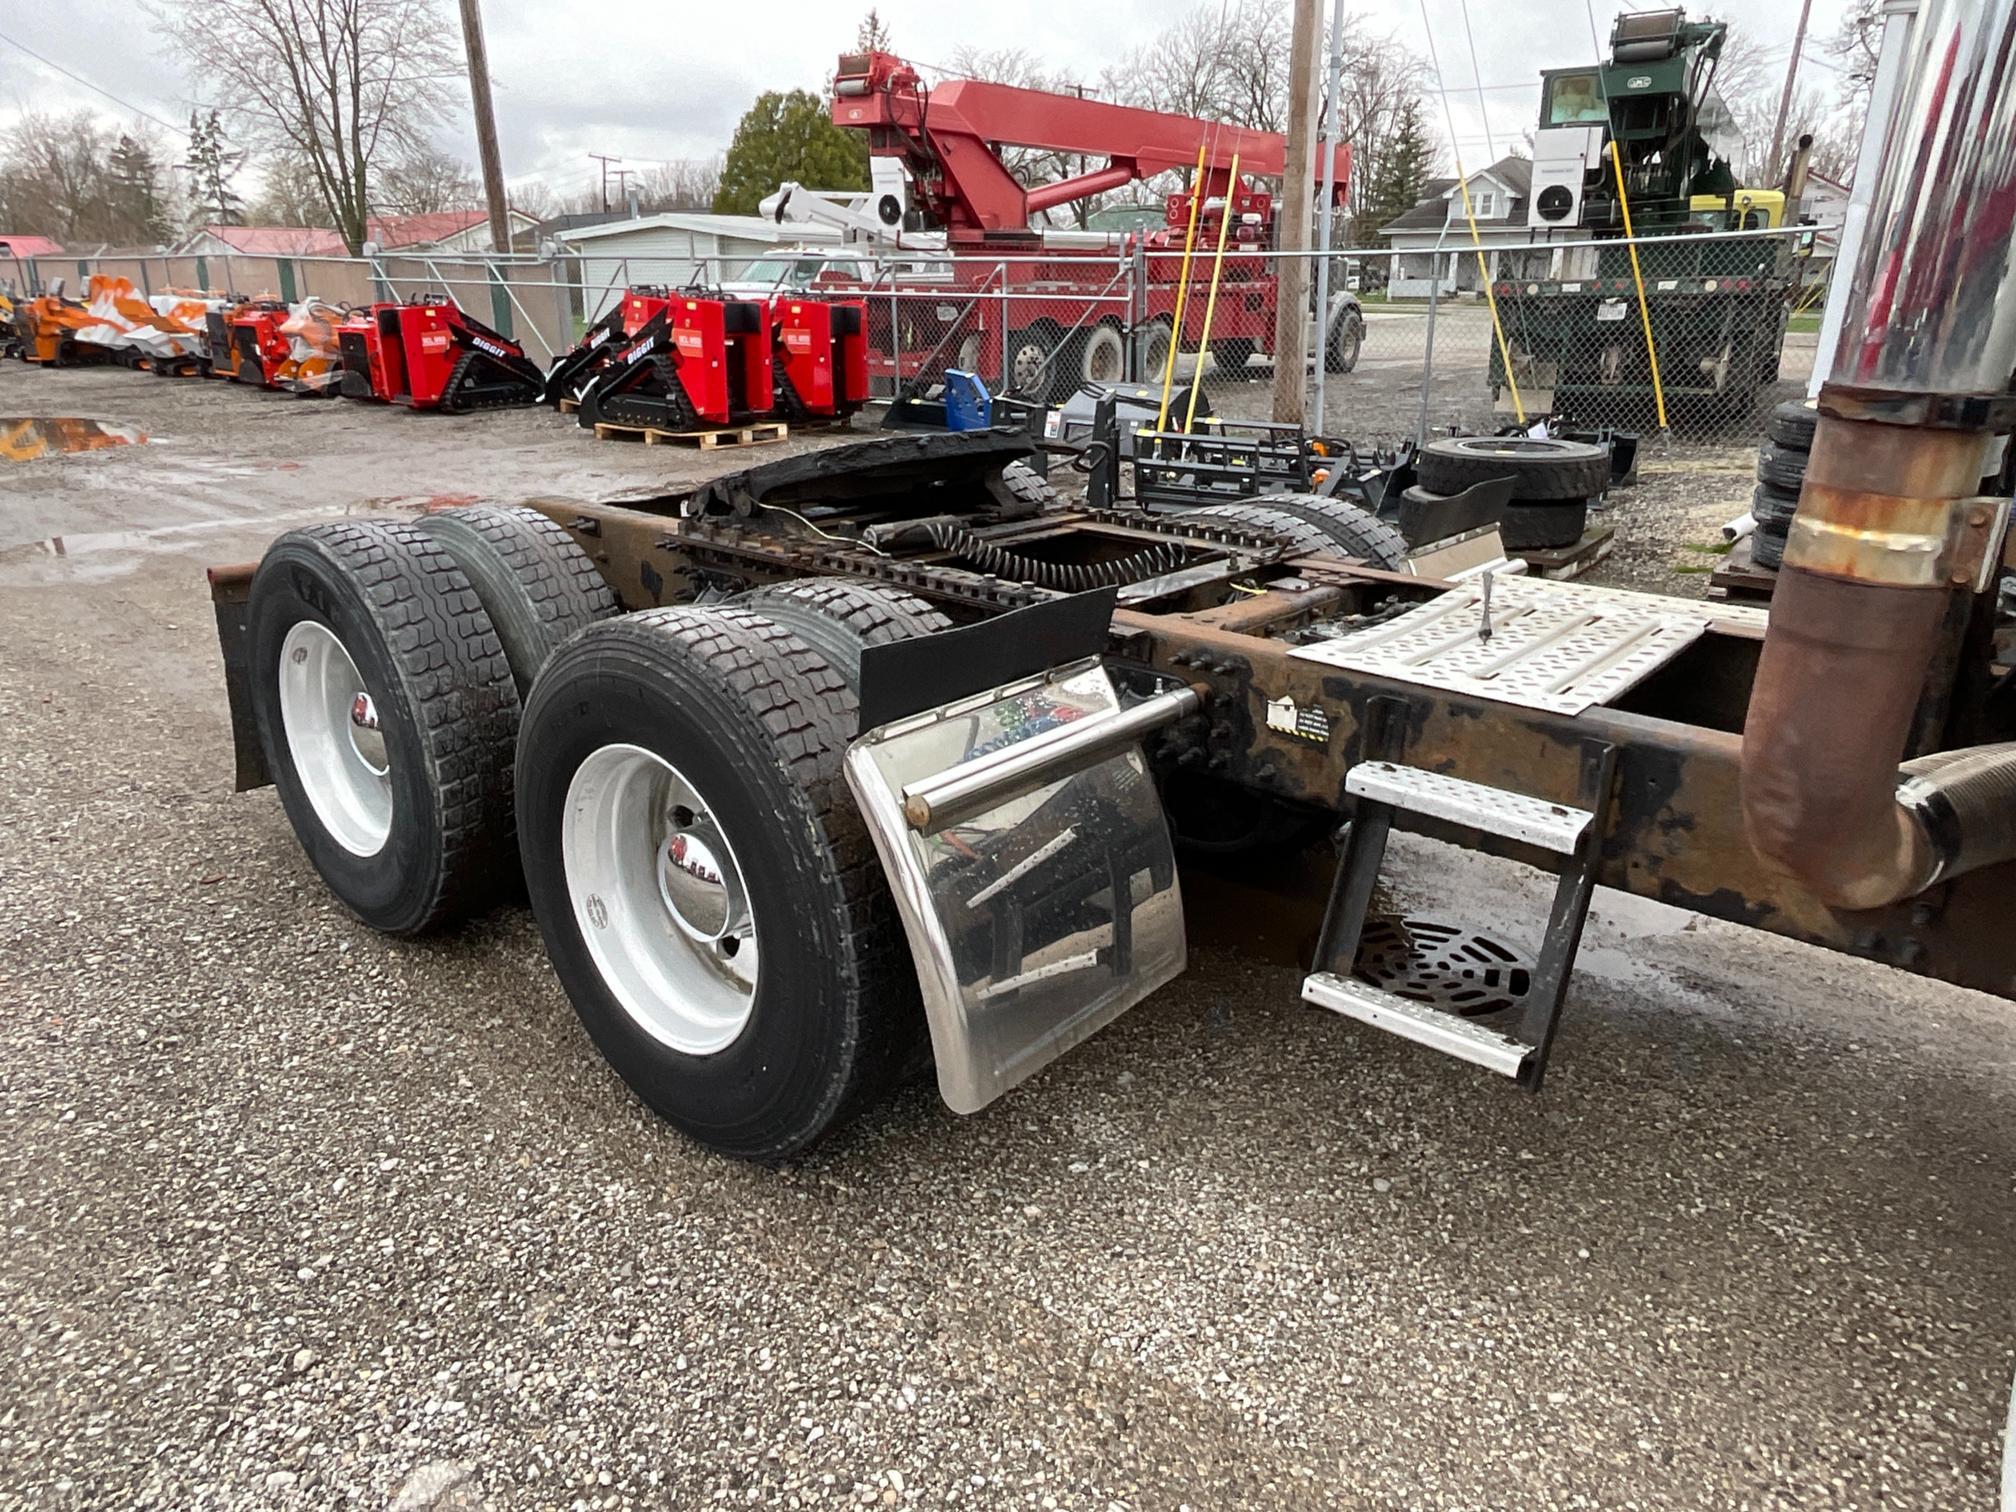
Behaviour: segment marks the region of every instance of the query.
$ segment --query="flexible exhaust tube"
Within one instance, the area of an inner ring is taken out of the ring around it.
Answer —
[[[1943,878],[2016,856],[2016,745],[1987,746],[1900,763],[1944,627],[1948,595],[1976,587],[1958,545],[1991,517],[1984,505],[1963,503],[1979,488],[1989,425],[2007,413],[2016,352],[2016,0],[1925,0],[1875,174],[1869,229],[1857,262],[1797,512],[1791,528],[1745,726],[1741,792],[1745,827],[1754,848],[1830,906],[1874,909],[1910,897]]]

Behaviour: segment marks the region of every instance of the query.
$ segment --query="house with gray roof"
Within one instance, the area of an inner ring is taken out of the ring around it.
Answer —
[[[1390,298],[1425,298],[1438,283],[1442,295],[1481,292],[1480,274],[1457,178],[1445,177],[1429,180],[1417,205],[1377,230],[1393,251],[1388,286]],[[1523,247],[1535,238],[1527,222],[1527,205],[1531,187],[1531,161],[1521,156],[1508,156],[1467,176],[1467,187],[1491,278],[1544,275],[1548,253],[1503,250]]]

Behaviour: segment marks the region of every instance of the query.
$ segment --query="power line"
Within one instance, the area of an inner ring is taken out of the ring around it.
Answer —
[[[76,83],[110,100],[137,115],[189,141],[189,134],[185,128],[173,125],[86,79],[43,55],[12,37],[0,31],[0,42],[5,42],[39,62]]]

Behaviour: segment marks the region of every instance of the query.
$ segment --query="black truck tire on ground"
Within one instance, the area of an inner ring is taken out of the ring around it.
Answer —
[[[1201,522],[1275,534],[1284,537],[1295,550],[1301,553],[1336,554],[1339,549],[1334,537],[1327,529],[1290,512],[1269,508],[1263,502],[1215,504],[1183,514],[1179,520]]]
[[[1802,488],[1809,455],[1806,451],[1781,446],[1775,442],[1766,440],[1760,447],[1756,467],[1756,475],[1760,483],[1795,494]]]
[[[1788,400],[1773,407],[1767,421],[1767,436],[1779,446],[1802,452],[1811,450],[1817,425],[1818,413],[1816,400]]]
[[[521,506],[473,505],[420,517],[415,527],[438,542],[467,576],[501,641],[521,701],[553,651],[580,628],[619,613],[618,600],[589,557],[560,525],[536,510]]]
[[[1760,483],[1753,491],[1751,511],[1760,528],[1775,527],[1782,536],[1796,511],[1799,496],[1797,492],[1778,488],[1768,483]]]
[[[1355,369],[1362,351],[1364,328],[1362,318],[1347,311],[1331,324],[1325,345],[1325,358],[1326,372],[1333,374],[1348,374]]]
[[[1224,378],[1230,381],[1247,381],[1252,374],[1247,365],[1257,349],[1251,338],[1228,338],[1212,344],[1210,349],[1213,359],[1211,376]]]
[[[1587,503],[1584,499],[1563,501],[1510,502],[1498,521],[1500,543],[1508,552],[1550,549],[1575,544],[1587,529]],[[1414,485],[1404,491],[1403,498],[1414,503],[1431,507],[1447,500],[1450,496]]]
[[[1031,326],[1012,332],[1006,344],[1005,378],[1008,393],[1025,398],[1049,401],[1059,381],[1059,373],[1069,354],[1057,348],[1059,333],[1046,322],[1039,321]],[[1075,387],[1075,380],[1065,374],[1062,393],[1068,395]]]
[[[467,916],[494,902],[512,874],[512,752],[520,707],[503,649],[469,580],[435,541],[401,522],[344,522],[291,531],[269,548],[251,585],[247,617],[252,705],[264,756],[296,836],[333,893],[364,922],[388,934],[413,935]]]
[[[1071,338],[1066,349],[1071,357],[1066,369],[1070,382],[1062,397],[1067,397],[1083,383],[1114,385],[1126,381],[1126,346],[1120,328],[1102,321],[1088,326]]]
[[[1609,485],[1609,459],[1606,447],[1554,438],[1467,436],[1430,440],[1418,452],[1416,468],[1420,485],[1433,493],[1457,494],[1480,482],[1509,476],[1513,481],[1512,499],[1526,501],[1586,500],[1604,493]]]
[[[525,711],[518,765],[519,837],[532,904],[559,980],[598,1049],[647,1105],[702,1145],[737,1158],[778,1162],[798,1154],[896,1083],[926,1035],[915,974],[881,867],[843,776],[842,758],[858,718],[858,701],[828,659],[789,629],[749,609],[650,610],[592,626],[556,653]],[[662,975],[656,1019],[634,1007],[637,978],[624,976],[625,953],[655,950],[646,910],[660,907],[659,933],[676,947],[691,935],[654,884],[681,830],[699,819],[718,839],[713,861],[741,882],[756,967],[741,1012],[714,1021],[721,1043],[680,1049],[678,1004],[711,991],[706,977]],[[596,776],[611,761],[642,761],[686,786],[689,806],[665,809],[670,839],[650,827],[612,826],[612,847],[637,846],[640,886],[583,892],[603,884],[581,834],[599,835]]]
[[[1169,352],[1173,337],[1173,322],[1169,316],[1154,316],[1136,329],[1137,382],[1159,384],[1165,369],[1169,364]]]
[[[1293,515],[1324,531],[1345,554],[1391,572],[1404,570],[1408,547],[1398,529],[1349,501],[1313,494],[1267,494],[1258,500],[1268,509]]]
[[[1511,503],[1500,521],[1500,541],[1507,551],[1545,550],[1573,545],[1579,541],[1587,528],[1587,500]]]
[[[792,630],[826,657],[858,696],[861,654],[865,646],[885,644],[951,628],[951,620],[925,600],[902,589],[867,581],[837,578],[810,578],[762,587],[736,596],[733,605],[760,613]]]
[[[1754,566],[1774,570],[1782,566],[1786,540],[1782,534],[1759,531],[1753,532],[1751,560]]]

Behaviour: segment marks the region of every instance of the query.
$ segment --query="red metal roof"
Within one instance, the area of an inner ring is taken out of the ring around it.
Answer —
[[[13,235],[0,233],[0,253],[17,258],[26,258],[56,255],[62,252],[61,246],[49,238],[31,235]]]

